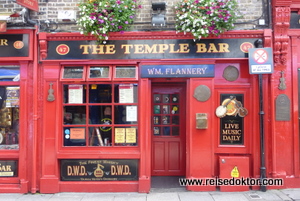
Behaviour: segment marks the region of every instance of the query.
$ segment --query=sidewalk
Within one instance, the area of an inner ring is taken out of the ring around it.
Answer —
[[[237,192],[220,192],[216,191],[212,192],[197,192],[183,191],[182,189],[178,189],[178,191],[174,189],[170,192],[166,190],[152,190],[149,194],[133,193],[68,193],[46,194],[0,194],[0,201],[300,201],[300,188],[296,189],[270,190],[266,192],[257,191]]]

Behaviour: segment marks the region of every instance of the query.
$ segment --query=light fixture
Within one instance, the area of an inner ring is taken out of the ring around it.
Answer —
[[[152,3],[152,11],[153,9],[152,18],[152,25],[155,26],[165,26],[166,16],[165,18],[166,3],[164,2],[158,2],[156,3]]]

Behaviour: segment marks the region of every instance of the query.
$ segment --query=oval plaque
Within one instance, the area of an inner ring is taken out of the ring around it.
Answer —
[[[194,98],[195,98],[199,101],[203,102],[207,101],[210,97],[211,95],[211,91],[209,87],[205,85],[199,85],[194,91]]]

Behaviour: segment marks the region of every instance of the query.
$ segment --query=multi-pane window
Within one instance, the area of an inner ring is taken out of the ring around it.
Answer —
[[[19,149],[19,94],[20,89],[19,84],[20,74],[20,70],[19,66],[0,66],[0,149]]]
[[[154,94],[153,97],[153,134],[156,136],[179,136],[179,108],[179,95],[178,93],[174,93],[172,94]]]
[[[125,72],[121,75],[117,73],[112,73],[112,70],[118,69],[118,66],[91,66],[87,67],[71,67],[69,72],[74,75],[66,75],[66,67],[62,77],[68,79],[71,77],[77,77],[74,79],[83,79],[83,81],[72,83],[63,83],[63,146],[133,146],[137,145],[138,127],[138,85],[135,80],[136,67],[123,67]],[[133,76],[133,80],[119,81],[113,78],[122,78],[126,78]],[[87,77],[87,79],[84,78],[84,73]],[[82,73],[82,77],[77,75]],[[81,70],[76,71],[76,68]],[[85,72],[86,68],[88,72]]]

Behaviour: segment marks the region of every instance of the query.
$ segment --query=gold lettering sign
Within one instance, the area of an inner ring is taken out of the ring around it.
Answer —
[[[125,55],[132,54],[154,54],[177,53],[186,54],[190,53],[190,44],[184,43],[175,44],[169,43],[171,44],[121,44],[121,49]],[[94,54],[103,55],[113,54],[117,53],[116,47],[113,43],[112,45],[80,45],[79,49],[81,49],[83,55],[87,54],[96,55]],[[230,52],[228,43],[211,43],[207,44],[203,43],[196,43],[196,53],[228,53]]]
[[[0,46],[8,46],[8,40],[6,39],[0,39]]]
[[[137,180],[138,176],[138,160],[128,160],[102,159],[88,160],[83,159],[81,160],[61,160],[61,176],[63,181],[109,181],[126,180],[128,181],[133,180]]]

